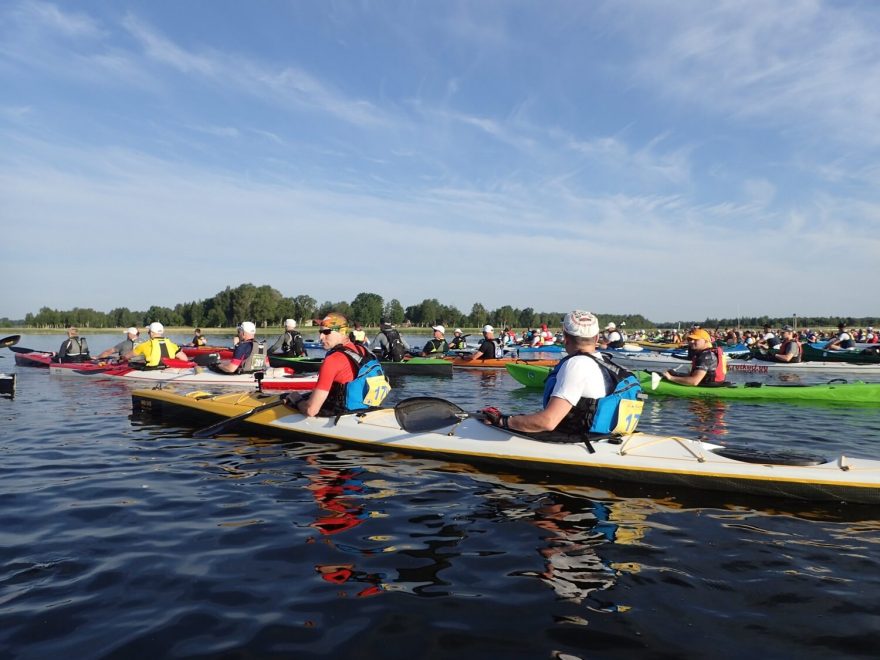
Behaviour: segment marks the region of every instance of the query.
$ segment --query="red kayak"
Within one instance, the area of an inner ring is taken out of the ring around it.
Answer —
[[[50,373],[63,376],[90,377],[94,379],[112,378],[142,383],[164,383],[173,382],[178,385],[203,385],[254,388],[265,390],[313,390],[318,378],[317,374],[297,374],[288,368],[270,368],[261,373],[259,381],[256,373],[238,374],[227,374],[196,366],[192,362],[176,360],[167,360],[166,368],[147,370],[133,368],[126,364],[55,363],[50,366]]]
[[[233,349],[228,347],[214,346],[202,346],[198,347],[188,346],[181,346],[181,351],[189,357],[198,365],[205,366],[219,359],[231,359],[233,354]]]

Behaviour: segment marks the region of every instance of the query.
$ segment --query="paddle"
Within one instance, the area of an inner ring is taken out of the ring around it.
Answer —
[[[28,353],[36,353],[51,354],[51,351],[40,351],[24,347],[14,346],[9,346],[10,351],[23,354]]]
[[[20,339],[20,335],[11,335],[0,340],[0,348],[4,348],[13,346],[13,345],[17,344]]]
[[[203,438],[212,437],[226,432],[235,427],[256,413],[285,404],[286,398],[280,395],[277,400],[253,408],[247,412],[240,415],[222,420],[219,422],[196,431],[191,436],[195,438]]]
[[[474,415],[466,412],[455,404],[440,398],[432,397],[411,397],[401,401],[394,407],[395,417],[401,428],[408,432],[415,433],[427,432],[454,425]]]

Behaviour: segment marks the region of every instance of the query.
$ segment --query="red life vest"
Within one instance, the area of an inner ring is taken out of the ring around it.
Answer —
[[[717,366],[714,371],[710,371],[707,375],[708,379],[704,378],[704,383],[720,383],[725,381],[727,370],[727,357],[722,347],[714,347],[709,350],[715,353],[717,360]],[[697,358],[699,354],[695,354],[691,359],[692,370],[697,364]]]
[[[779,355],[785,355],[787,351],[790,344],[794,343],[797,347],[797,356],[789,362],[797,363],[802,361],[802,356],[803,352],[802,347],[800,342],[795,340],[789,340],[783,342],[780,346],[778,352]]]

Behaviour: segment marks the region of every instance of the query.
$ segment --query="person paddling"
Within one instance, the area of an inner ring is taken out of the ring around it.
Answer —
[[[284,325],[285,331],[268,350],[269,355],[277,355],[285,357],[301,357],[306,355],[303,338],[301,334],[296,330],[297,324],[294,319],[286,319]]]
[[[371,351],[382,361],[386,361],[401,362],[410,350],[409,346],[392,324],[384,318],[380,320],[380,331],[373,340],[370,346]]]
[[[635,428],[643,404],[639,399],[641,388],[635,376],[606,359],[596,351],[599,327],[596,316],[587,311],[574,310],[565,315],[563,322],[563,345],[567,355],[548,376],[544,391],[544,409],[536,413],[521,415],[504,415],[495,407],[484,408],[485,423],[532,436],[540,440],[562,442],[575,442],[589,440],[590,433],[611,433],[632,432]]]
[[[190,343],[191,346],[195,347],[199,347],[207,345],[207,339],[203,336],[200,328],[194,328],[194,335]]]
[[[488,324],[483,327],[483,339],[480,345],[474,353],[468,357],[464,356],[460,359],[471,361],[482,359],[494,359],[501,358],[503,354],[503,347],[498,339],[494,338],[494,327]]]
[[[850,333],[846,331],[846,325],[841,321],[838,325],[838,332],[836,336],[827,343],[824,347],[825,350],[844,349],[848,349],[855,348],[855,342]]]
[[[779,362],[794,363],[798,363],[802,361],[802,347],[791,325],[784,325],[782,331],[783,340],[777,353],[773,355],[773,359]]]
[[[466,338],[464,337],[460,328],[456,328],[454,331],[454,335],[452,339],[449,343],[449,351],[467,350]]]
[[[663,373],[662,377],[672,382],[689,386],[708,385],[723,382],[726,374],[726,367],[722,349],[714,347],[710,334],[704,329],[696,328],[687,333],[688,349],[692,357],[691,370],[688,375],[680,375],[668,370]]]
[[[56,356],[56,360],[61,363],[80,362],[90,361],[90,357],[89,348],[86,339],[78,336],[78,328],[74,326],[70,326],[67,331],[68,338],[62,344]]]
[[[335,416],[345,412],[379,405],[390,389],[381,367],[373,354],[363,345],[349,341],[349,327],[346,317],[338,313],[329,313],[320,322],[320,341],[327,354],[320,367],[315,388],[306,398],[294,393],[286,396],[286,403],[308,417],[320,416],[325,417]],[[363,387],[356,392],[347,387],[358,379],[363,379]]]
[[[163,359],[172,358],[189,362],[189,357],[183,353],[178,345],[164,337],[164,326],[158,322],[153,322],[148,325],[149,340],[136,345],[131,351],[125,354],[123,358],[131,362],[143,360],[144,367],[146,370],[164,368]]]
[[[135,327],[129,327],[126,331],[126,338],[121,341],[112,347],[105,350],[96,357],[103,359],[113,356],[119,358],[133,351],[139,337],[139,330]]]
[[[441,325],[432,326],[433,334],[433,338],[424,344],[421,355],[429,357],[433,356],[436,357],[444,354],[450,350],[450,346],[445,339],[445,327]]]
[[[254,323],[249,321],[244,321],[237,328],[237,341],[231,359],[223,359],[211,368],[230,374],[243,373],[251,373],[264,367],[266,351],[265,343],[257,343],[255,339],[256,327]]]

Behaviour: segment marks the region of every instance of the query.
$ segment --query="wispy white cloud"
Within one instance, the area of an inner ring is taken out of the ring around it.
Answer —
[[[62,11],[56,4],[34,0],[16,3],[10,5],[10,13],[15,16],[17,24],[25,29],[47,29],[60,36],[64,36],[80,39],[96,39],[101,38],[107,34],[99,23],[90,16],[81,12],[73,11]]]
[[[80,148],[62,156],[80,167],[66,171],[38,164],[0,160],[0,192],[4,199],[5,240],[0,255],[26,282],[47,260],[62,267],[72,256],[66,245],[45,242],[40,263],[23,257],[35,235],[53,236],[60,227],[88,227],[89,245],[104,257],[76,265],[79,278],[101,282],[116,295],[114,306],[144,307],[154,303],[135,299],[130,283],[107,277],[115,268],[152,273],[156,264],[153,250],[118,249],[120,232],[130,232],[133,241],[143,226],[160,235],[198,235],[198,242],[186,247],[186,259],[163,259],[161,276],[169,281],[190,281],[195,269],[204,289],[188,296],[209,296],[232,281],[268,282],[289,295],[304,291],[323,299],[351,299],[351,278],[358,275],[362,245],[356,241],[336,243],[333,269],[326,270],[323,250],[298,249],[296,257],[271,247],[293,235],[316,244],[332,236],[382,236],[383,247],[395,260],[370,266],[370,276],[384,296],[416,303],[428,294],[467,309],[476,299],[490,307],[508,303],[563,309],[578,300],[597,309],[624,311],[619,291],[644,286],[645,273],[656,273],[652,287],[667,288],[687,280],[690,302],[676,308],[695,317],[729,314],[728,295],[748,295],[756,306],[773,298],[773,288],[760,293],[752,277],[734,276],[723,300],[717,300],[718,272],[727,263],[735,272],[740,259],[762,264],[761,273],[793,282],[803,271],[806,258],[821,258],[832,245],[846,246],[849,265],[874,270],[880,243],[880,206],[821,196],[797,211],[810,220],[791,233],[792,219],[749,205],[696,205],[679,196],[590,196],[562,199],[541,187],[521,185],[496,192],[458,188],[414,190],[390,198],[357,190],[347,191],[246,180],[122,149]],[[836,283],[818,281],[794,294],[799,310],[820,310],[822,296],[857,306],[856,296],[840,290]],[[515,301],[505,289],[490,293],[477,286],[484,275],[510,273],[511,264],[542,264],[534,280],[520,270]],[[258,259],[241,259],[242,245],[227,236],[240,227],[261,246]],[[400,277],[400,273],[422,273],[425,255],[411,246],[427,245],[438,258],[427,277]],[[638,309],[662,319],[667,304],[660,298],[638,301]],[[50,300],[53,292],[33,290],[26,299],[54,306],[71,305],[70,300]],[[737,231],[736,223],[766,217],[750,234]],[[862,222],[844,233],[842,220],[857,218]],[[449,232],[451,221],[461,222],[465,232]],[[474,290],[462,289],[463,278],[474,282]],[[695,281],[694,271],[707,274]],[[308,281],[318,271],[322,278]]]
[[[627,16],[616,25],[638,43],[632,72],[640,84],[651,86],[664,97],[744,119],[759,119],[764,125],[794,131],[802,136],[821,130],[821,137],[850,142],[868,140],[875,144],[880,138],[877,121],[880,116],[880,46],[876,31],[880,23],[880,7],[862,3],[856,13],[850,5],[807,0],[798,2],[743,2],[739,0],[724,0],[712,3],[688,2],[661,5],[651,2],[627,3],[618,9],[611,5],[606,9],[613,16]]]
[[[198,77],[228,89],[234,88],[243,93],[262,98],[270,97],[278,102],[317,112],[326,112],[341,120],[357,125],[374,126],[388,122],[381,110],[367,100],[350,97],[326,84],[307,72],[294,66],[280,67],[236,54],[221,53],[210,49],[194,52],[176,44],[130,13],[123,21],[124,28],[143,46],[145,54],[156,62],[170,67],[185,75]]]

